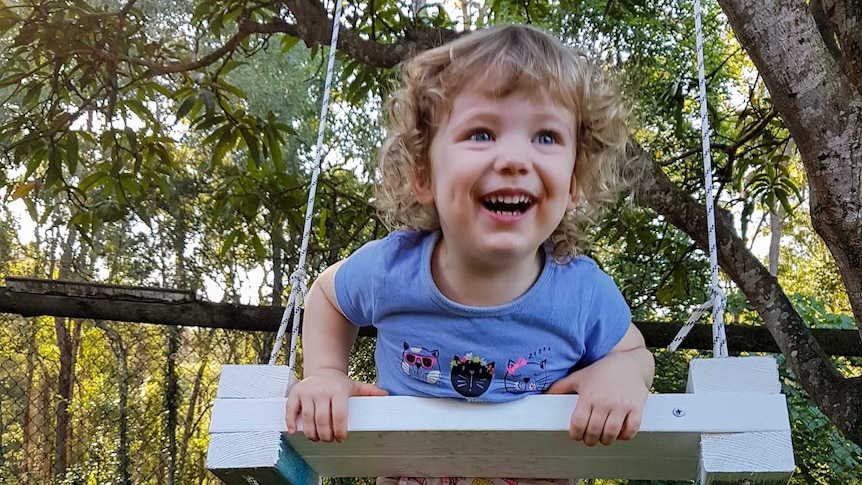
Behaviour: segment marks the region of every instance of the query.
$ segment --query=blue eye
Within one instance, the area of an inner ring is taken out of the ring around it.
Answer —
[[[484,129],[480,129],[472,132],[469,137],[470,141],[484,142],[491,141],[492,139],[491,133]]]
[[[534,140],[540,144],[553,144],[557,143],[557,137],[553,133],[547,132],[543,132],[538,134],[537,134]]]

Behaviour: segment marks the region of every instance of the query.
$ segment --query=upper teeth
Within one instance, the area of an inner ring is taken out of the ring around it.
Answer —
[[[519,194],[517,195],[490,195],[486,197],[486,201],[493,203],[504,203],[509,204],[528,203],[530,200],[530,196],[523,194]]]

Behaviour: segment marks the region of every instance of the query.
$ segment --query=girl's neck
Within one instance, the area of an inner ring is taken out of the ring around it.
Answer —
[[[435,283],[440,292],[449,299],[462,305],[485,307],[501,305],[513,301],[528,291],[538,278],[544,267],[544,251],[540,247],[534,256],[515,261],[495,262],[485,262],[469,259],[448,248],[442,236],[434,249],[431,260],[431,273]]]

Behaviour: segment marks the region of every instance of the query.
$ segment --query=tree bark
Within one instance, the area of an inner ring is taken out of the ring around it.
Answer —
[[[165,434],[167,443],[166,448],[166,485],[174,485],[176,481],[177,447],[176,437],[177,429],[177,412],[180,402],[179,376],[177,366],[178,351],[180,346],[181,328],[173,325],[166,328],[167,350],[165,376],[165,397],[164,402],[166,417],[166,425]]]
[[[71,431],[71,423],[69,409],[72,399],[73,376],[74,370],[74,353],[73,334],[67,326],[65,318],[55,317],[54,322],[60,365],[57,380],[56,425],[54,451],[54,462],[53,469],[55,479],[59,481],[63,479],[70,464],[69,448]],[[61,278],[70,278],[76,232],[71,232],[68,239],[63,245],[63,254],[60,261],[59,274]],[[70,324],[74,325],[74,320],[70,320]]]
[[[824,413],[847,437],[858,444],[862,444],[862,377],[846,378],[840,375],[808,327],[793,307],[777,280],[749,250],[736,234],[730,221],[720,217],[722,213],[717,211],[716,232],[719,263],[744,294],[763,320],[800,382]],[[640,202],[650,207],[693,238],[701,249],[707,248],[707,225],[705,208],[672,182],[640,147],[633,143],[630,146],[630,156],[648,168],[635,190]]]
[[[104,321],[96,320],[95,326],[103,330],[109,340],[114,351],[120,373],[119,384],[119,419],[118,426],[119,430],[118,457],[118,470],[117,477],[120,485],[131,485],[129,466],[131,462],[130,457],[130,445],[128,437],[128,398],[129,378],[127,353],[124,347],[122,338],[117,331],[112,328]]]
[[[733,28],[735,34],[755,64],[799,149],[809,182],[812,224],[835,258],[862,337],[862,94],[857,86],[859,78],[850,78],[833,57],[818,28],[816,20],[804,3],[785,0],[718,0]],[[858,36],[862,29],[857,25],[852,33],[835,32],[838,38]],[[860,52],[843,51],[845,56],[860,57]],[[849,11],[854,0],[845,0],[843,4]],[[840,2],[830,1],[832,10]],[[834,25],[848,30],[848,26]]]
[[[30,332],[28,339],[28,354],[26,357],[26,370],[24,415],[22,421],[22,448],[24,452],[24,456],[22,460],[22,476],[29,476],[30,471],[33,467],[36,449],[35,437],[36,433],[34,418],[38,413],[37,404],[37,391],[35,383],[35,361],[37,354],[36,330]]]
[[[856,87],[857,91],[862,92],[862,56],[858,56],[862,49],[862,0],[822,0],[822,8],[831,29],[835,35],[840,52],[835,56],[845,74]]]
[[[189,401],[184,421],[182,437],[179,444],[180,446],[177,470],[182,473],[185,468],[190,443],[193,431],[195,430],[197,405],[200,395],[205,371],[209,364],[209,359],[211,346],[214,336],[214,330],[210,329],[205,334],[205,343],[201,353],[201,358],[189,398]]]

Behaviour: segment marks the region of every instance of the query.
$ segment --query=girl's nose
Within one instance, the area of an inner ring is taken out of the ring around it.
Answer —
[[[495,164],[495,170],[507,174],[523,174],[528,173],[532,164],[530,150],[531,145],[529,141],[524,142],[520,141],[507,141],[509,142],[499,143]]]

